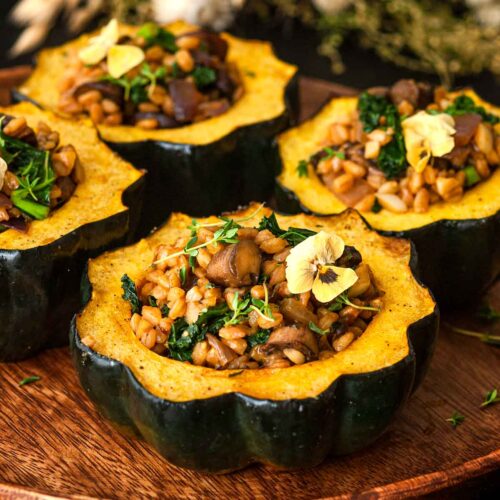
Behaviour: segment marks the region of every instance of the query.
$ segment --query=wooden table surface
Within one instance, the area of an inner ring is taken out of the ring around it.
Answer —
[[[475,495],[482,489],[491,492],[499,484],[500,456],[500,403],[480,410],[484,394],[495,387],[500,388],[500,350],[475,339],[453,333],[442,326],[434,358],[426,380],[388,432],[376,443],[366,450],[347,457],[331,459],[316,469],[294,472],[276,472],[257,465],[226,476],[203,475],[171,466],[146,444],[123,436],[98,415],[80,387],[66,349],[53,349],[25,362],[0,365],[0,498],[85,498],[90,497],[123,498],[257,498],[304,499],[325,497],[356,498],[404,498],[432,493],[441,497],[457,498],[454,493]],[[331,95],[353,91],[310,79],[302,79],[302,116],[310,115]],[[469,314],[455,314],[444,319],[458,325],[486,329]],[[464,423],[454,430],[446,420],[456,410],[466,417]],[[41,376],[39,382],[19,388],[19,381],[31,375]],[[490,292],[491,300],[500,308],[500,285]]]

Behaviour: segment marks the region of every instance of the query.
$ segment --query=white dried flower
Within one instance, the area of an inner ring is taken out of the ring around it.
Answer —
[[[344,10],[350,6],[353,2],[353,0],[312,0],[313,4],[318,10],[324,14],[329,15],[333,15],[338,13]]]
[[[222,30],[231,24],[237,11],[241,9],[245,0],[178,0],[174,1],[168,0],[152,0],[152,8],[154,19],[159,23],[167,23],[179,20],[183,20],[190,23],[208,26],[216,30]]]

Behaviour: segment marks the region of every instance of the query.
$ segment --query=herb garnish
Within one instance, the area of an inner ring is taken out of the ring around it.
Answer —
[[[201,66],[197,66],[192,73],[192,76],[197,87],[202,88],[209,86],[217,80],[217,75],[214,69],[207,67]]]
[[[115,85],[121,86],[124,90],[124,99],[127,101],[131,101],[135,104],[139,104],[148,100],[148,92],[145,87],[149,87],[149,94],[151,94],[157,84],[157,81],[165,77],[166,75],[166,68],[162,66],[153,71],[148,63],[144,63],[141,67],[138,75],[130,79],[125,76],[119,78],[115,78],[108,75],[102,77],[101,80],[107,81]]]
[[[352,302],[348,297],[347,292],[344,292],[334,299],[332,303],[328,308],[329,310],[334,312],[338,311],[342,309],[345,304],[359,310],[366,310],[371,311],[380,312],[380,308],[369,306],[360,306]]]
[[[377,166],[385,174],[388,179],[394,178],[401,174],[406,168],[406,150],[403,137],[401,123],[401,118],[396,107],[383,96],[376,96],[365,92],[360,95],[358,106],[360,119],[363,125],[364,132],[370,132],[378,128],[392,128],[393,132],[393,136],[392,140],[381,148],[377,161]]]
[[[471,97],[465,95],[461,95],[456,97],[452,104],[449,105],[444,111],[444,112],[453,116],[457,116],[474,113],[480,115],[484,121],[493,125],[494,125],[500,122],[500,117],[487,112],[483,106],[478,106]]]
[[[446,419],[446,421],[451,423],[452,427],[456,429],[460,424],[462,424],[465,419],[465,416],[461,415],[458,411],[454,411],[451,417]]]
[[[41,380],[41,377],[36,375],[34,376],[27,377],[20,381],[18,385],[20,387],[37,382],[37,381]]]
[[[296,170],[298,176],[301,177],[308,177],[308,162],[305,160],[300,160],[297,165]]]
[[[444,324],[452,331],[466,336],[474,337],[488,344],[495,345],[500,345],[500,336],[496,335],[493,335],[488,332],[481,332],[460,328],[447,323]]]
[[[323,329],[319,328],[316,324],[311,321],[312,322],[309,322],[308,326],[310,330],[320,335],[325,335],[329,333],[329,330],[327,329]]]
[[[145,24],[137,31],[136,35],[143,38],[146,42],[147,46],[158,45],[170,52],[175,53],[178,49],[175,35],[154,23],[150,22]]]
[[[382,209],[383,208],[381,204],[380,203],[376,197],[375,200],[375,201],[371,209],[372,212],[375,213],[379,213]]]
[[[297,165],[296,170],[299,177],[308,177],[308,166],[311,162],[314,165],[323,160],[330,159],[334,157],[337,157],[343,160],[345,159],[345,154],[330,147],[324,147],[323,149],[316,153],[310,156],[308,160],[300,160]]]
[[[488,304],[483,304],[485,305],[481,306],[477,313],[478,317],[484,320],[491,321],[495,321],[499,319],[500,319],[500,310],[497,310],[492,307]]]
[[[130,277],[125,273],[121,278],[123,292],[122,298],[131,303],[132,313],[139,313],[141,309],[141,305],[135,284]]]
[[[15,173],[19,181],[19,187],[11,193],[11,200],[14,206],[31,217],[38,220],[46,218],[50,211],[50,193],[55,181],[56,176],[52,167],[49,152],[40,150],[23,141],[8,136],[1,129],[4,116],[0,120],[0,149],[2,156],[11,170]]]
[[[248,348],[250,349],[259,344],[263,344],[267,342],[271,333],[271,329],[264,329],[258,331],[254,334],[247,337]]]
[[[481,181],[481,178],[476,169],[474,166],[471,165],[464,168],[463,167],[463,171],[465,175],[465,183],[466,187],[469,187],[474,185]]]
[[[498,391],[496,388],[486,393],[485,398],[480,407],[483,408],[496,403],[500,402],[500,398],[498,396]]]
[[[184,285],[186,281],[186,278],[187,270],[185,266],[183,266],[180,268],[179,275],[181,282],[181,284]]]
[[[285,240],[293,247],[300,243],[309,237],[317,234],[316,232],[311,230],[291,227],[287,230],[281,229],[277,221],[274,211],[269,217],[264,216],[261,220],[258,227],[259,230],[267,229],[274,235]]]

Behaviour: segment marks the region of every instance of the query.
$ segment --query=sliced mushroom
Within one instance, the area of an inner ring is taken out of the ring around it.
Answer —
[[[311,322],[316,323],[317,319],[316,315],[298,300],[294,298],[285,298],[280,305],[280,310],[283,315],[288,321],[293,322],[299,323],[307,326]]]
[[[73,96],[76,98],[92,90],[96,90],[100,92],[104,98],[110,99],[121,107],[123,103],[124,95],[124,89],[121,87],[112,83],[104,81],[90,81],[82,84],[77,87],[73,92]]]
[[[444,156],[445,159],[449,160],[454,167],[461,167],[465,165],[469,156],[472,151],[472,147],[469,145],[464,146],[455,146],[453,150],[449,153]]]
[[[231,362],[237,358],[238,354],[225,344],[223,343],[214,336],[210,334],[206,334],[206,339],[211,347],[215,350],[219,360],[219,367],[224,368]]]
[[[170,82],[168,86],[169,92],[173,102],[175,120],[182,123],[189,122],[195,118],[199,104],[201,103],[203,98],[201,93],[197,89],[195,84],[190,81],[177,79]]]
[[[232,287],[248,286],[256,283],[259,275],[261,260],[261,253],[257,245],[251,240],[243,240],[235,244],[232,244],[215,254],[212,258],[207,269],[207,278],[212,282],[221,286]]]
[[[455,147],[465,146],[465,145],[469,144],[476,131],[479,124],[482,120],[481,116],[477,114],[469,113],[471,114],[460,115],[454,117],[454,124],[456,132],[454,136],[455,142]]]
[[[353,268],[357,266],[362,262],[362,258],[360,253],[356,249],[356,248],[352,246],[346,245],[344,251],[342,255],[334,264],[340,267],[348,267]]]
[[[226,369],[253,369],[258,368],[258,364],[254,361],[250,360],[250,359],[249,355],[245,354],[244,355],[237,357],[226,366]]]
[[[411,79],[401,79],[394,84],[389,90],[389,96],[391,100],[396,106],[405,100],[410,103],[413,107],[417,107],[419,99],[420,90],[415,81]]]
[[[13,207],[12,201],[11,200],[8,196],[3,193],[0,192],[0,208],[4,208],[9,209]]]
[[[289,326],[276,329],[271,334],[266,344],[261,348],[261,352],[268,354],[272,354],[278,351],[283,351],[283,349],[291,348],[300,351],[305,357],[307,362],[317,358],[319,350],[316,336],[307,328],[302,326],[300,327]]]

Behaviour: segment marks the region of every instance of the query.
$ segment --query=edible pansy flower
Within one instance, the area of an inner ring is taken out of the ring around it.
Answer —
[[[453,136],[456,132],[453,118],[449,115],[444,113],[434,114],[430,114],[424,111],[419,111],[418,113],[402,121],[403,134],[407,152],[406,157],[409,164],[418,172],[422,172],[428,164],[431,156],[440,157],[448,153],[454,148],[455,144]]]
[[[142,63],[145,58],[144,52],[139,47],[131,45],[113,45],[108,52],[107,59],[108,73],[114,78],[119,78],[132,69],[141,63]]]
[[[90,65],[97,64],[105,58],[110,48],[117,43],[119,36],[119,31],[117,19],[112,19],[107,25],[103,27],[97,36],[90,38],[88,45],[80,50],[78,55],[81,61],[85,64]]]
[[[292,249],[286,260],[286,277],[289,291],[294,294],[298,294],[311,291],[318,301],[324,303],[331,301],[353,285],[358,279],[356,272],[350,268],[334,266],[335,261],[342,256],[345,246],[344,242],[339,236],[321,231],[316,234],[307,238]]]
[[[107,57],[108,72],[114,78],[119,78],[139,64],[144,60],[145,56],[141,48],[133,45],[117,44],[119,37],[119,29],[116,19],[112,19],[101,31],[99,35],[90,39],[88,45],[79,51],[79,58],[84,64],[93,65],[98,63]]]

